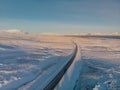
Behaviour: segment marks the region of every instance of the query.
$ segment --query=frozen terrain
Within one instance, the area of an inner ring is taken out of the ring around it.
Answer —
[[[117,39],[113,38],[113,39],[109,37],[110,38],[95,38],[88,37],[81,39],[76,39],[78,40],[81,47],[81,56],[82,68],[80,72],[78,81],[77,82],[75,87],[73,88],[76,90],[120,90],[120,39],[116,38]]]
[[[17,90],[15,89],[23,90],[27,90],[25,89],[31,90],[35,89],[39,90],[38,88],[42,87],[42,85],[44,85],[49,78],[49,77],[53,76],[54,73],[57,72],[62,65],[69,60],[73,52],[74,46],[71,42],[62,41],[61,38],[62,37],[56,37],[56,39],[51,36],[45,36],[45,39],[43,36],[39,36],[35,37],[34,35],[27,35],[23,33],[17,34],[2,32],[0,36],[0,90]]]
[[[1,31],[0,34],[0,90],[41,90],[61,69],[65,64],[65,63],[69,61],[72,56],[74,52],[75,46],[73,43],[73,41],[77,44],[78,48],[77,54],[72,64],[67,71],[58,84],[55,88],[55,90],[120,90],[120,39],[118,38],[109,38],[103,37],[105,38],[99,37],[81,37],[77,36],[77,37],[57,35],[53,35],[31,34],[26,34],[22,32],[15,30],[14,30],[10,32],[8,30],[7,32]]]
[[[71,66],[68,70],[67,72],[61,80],[59,84],[56,86],[55,90],[120,90],[120,40],[117,38],[110,38],[93,37],[89,37],[85,36],[87,37],[71,37],[76,41],[79,46],[79,51],[77,56],[75,60]]]

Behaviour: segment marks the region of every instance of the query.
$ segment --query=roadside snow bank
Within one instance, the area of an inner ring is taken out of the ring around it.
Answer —
[[[63,37],[57,37],[57,40],[51,40],[51,37],[46,37],[42,36],[39,38],[35,36],[30,35],[28,36],[24,35],[20,35],[21,38],[18,38],[18,36],[12,34],[8,36],[0,35],[0,89],[3,90],[16,90],[21,88],[26,90],[32,87],[39,88],[39,85],[46,81],[49,77],[53,75],[59,68],[60,67],[69,59],[72,53],[73,49],[73,45],[70,43],[66,41],[62,41],[63,38],[66,39]],[[32,90],[34,90],[33,88]],[[38,88],[37,90],[39,90]],[[46,38],[48,39],[45,39]]]
[[[78,44],[78,51],[74,61],[73,62],[63,77],[59,83],[56,87],[55,90],[74,90],[75,87],[79,77],[80,72],[81,72],[82,65],[81,58],[81,54],[80,47]]]

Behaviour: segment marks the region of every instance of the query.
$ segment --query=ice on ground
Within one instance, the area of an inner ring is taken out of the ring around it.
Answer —
[[[73,39],[80,47],[78,54],[80,55],[78,59],[79,61],[79,62],[75,61],[68,70],[67,72],[62,79],[55,89],[56,90],[119,90],[120,88],[120,41],[119,39],[105,38],[107,39],[99,38],[92,38],[85,36],[87,37],[72,37],[72,41]],[[74,63],[76,62],[76,64]],[[69,72],[70,70],[70,74]],[[74,77],[75,75],[75,79]],[[75,67],[72,67],[73,66]]]
[[[120,55],[120,41],[119,39],[99,38],[92,38],[88,37],[90,38],[77,38],[78,41],[79,39],[79,43],[81,47],[81,62],[83,63],[81,71],[79,74],[79,78],[75,88],[75,90],[119,90],[120,88]]]
[[[56,90],[67,90],[65,89],[74,90],[119,90],[120,88],[120,40],[118,39],[95,37],[81,37],[77,36],[77,37],[57,35],[50,35],[32,34],[18,33],[14,34],[12,33],[0,32],[0,89],[3,90],[11,90],[9,89],[16,90],[16,89],[23,90],[39,90],[41,87],[46,85],[48,80],[49,82],[54,76],[68,60],[69,60],[73,53],[74,48],[73,41],[76,42],[79,48],[78,51],[76,58],[66,73],[63,77],[60,82],[56,87]]]
[[[63,41],[62,42],[61,37],[55,36],[53,41],[52,38],[54,37],[49,36],[45,37],[46,36],[41,36],[37,37],[33,35],[24,34],[16,35],[11,33],[7,33],[8,35],[9,36],[0,35],[0,89],[3,90],[8,90],[25,89],[25,90],[30,88],[32,87],[37,88],[36,85],[39,86],[36,82],[42,83],[51,75],[61,67],[64,62],[68,60],[69,60],[71,54],[72,54],[74,47],[74,46],[68,39],[68,42]],[[56,37],[56,40],[55,38]]]

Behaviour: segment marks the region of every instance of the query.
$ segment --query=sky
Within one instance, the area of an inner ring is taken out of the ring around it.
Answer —
[[[120,0],[0,0],[0,30],[15,29],[19,29],[26,32],[37,32],[44,33],[42,32],[59,33],[80,33],[99,32],[107,33],[112,32],[120,32]]]

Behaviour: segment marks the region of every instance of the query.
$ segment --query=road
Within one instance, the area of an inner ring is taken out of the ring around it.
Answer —
[[[56,74],[55,72],[55,76],[49,80],[48,80],[46,84],[42,85],[42,88],[41,85],[39,89],[42,90],[53,90],[55,87],[59,82],[66,72],[70,66],[73,62],[76,56],[78,49],[78,47],[76,43],[72,43],[75,45],[75,48],[73,52],[73,55],[72,55],[70,60],[64,64],[63,63],[64,67],[63,65],[61,69],[59,69],[59,70]],[[36,78],[37,79],[40,77],[38,73],[38,76],[34,79],[30,81],[25,83],[17,88],[16,90],[25,90],[24,87],[30,86],[27,84],[32,84],[32,82],[36,82]],[[26,88],[32,90],[33,88],[34,87],[30,88]],[[34,89],[36,90],[38,88]],[[48,76],[48,78],[49,78],[49,77]],[[39,84],[38,83],[38,85],[39,85]]]
[[[48,85],[45,86],[43,90],[53,90],[55,87],[59,82],[63,76],[70,66],[74,60],[76,56],[78,49],[78,47],[76,43],[75,44],[75,49],[74,54],[67,64],[63,67],[59,73],[52,79],[53,80],[49,82]]]

